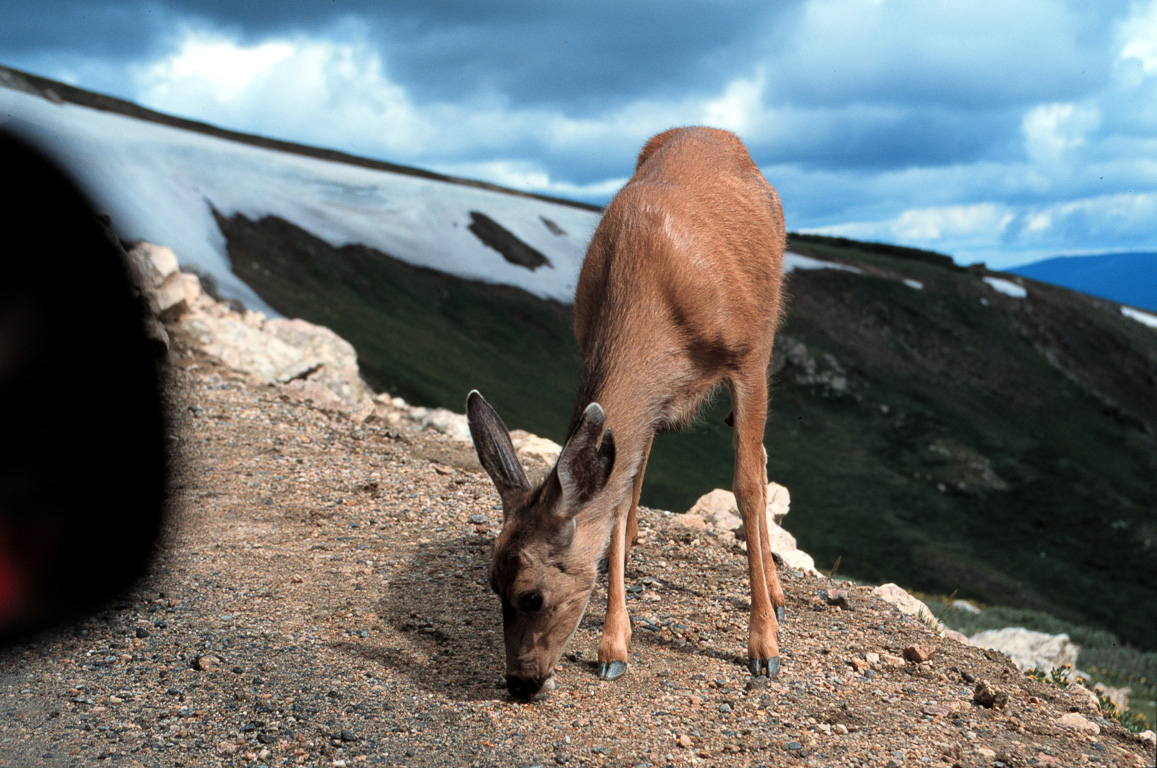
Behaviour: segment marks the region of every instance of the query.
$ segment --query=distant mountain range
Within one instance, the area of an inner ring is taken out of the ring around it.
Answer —
[[[1011,273],[1060,286],[1141,309],[1157,311],[1157,252],[1126,252],[1084,256],[1059,256],[1005,270]]]

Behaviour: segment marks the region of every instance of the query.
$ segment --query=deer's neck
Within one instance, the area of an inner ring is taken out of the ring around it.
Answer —
[[[585,365],[567,437],[573,434],[586,407],[593,402],[600,403],[606,414],[606,427],[612,431],[615,447],[615,463],[604,494],[616,505],[630,494],[634,478],[644,459],[644,453],[656,430],[660,408],[659,403],[651,403],[647,396],[648,388],[640,372],[617,375],[598,366]]]

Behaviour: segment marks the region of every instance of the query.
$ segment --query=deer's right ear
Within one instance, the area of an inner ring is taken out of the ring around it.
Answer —
[[[476,389],[468,394],[467,405],[468,425],[480,463],[490,476],[497,489],[505,507],[514,493],[530,489],[529,481],[514,449],[507,429],[499,416]]]
[[[615,459],[615,447],[612,432],[608,428],[604,433],[605,413],[599,403],[591,403],[585,410],[578,425],[560,455],[557,465],[557,473],[562,488],[564,509],[568,515],[575,515],[603,489],[609,478]]]

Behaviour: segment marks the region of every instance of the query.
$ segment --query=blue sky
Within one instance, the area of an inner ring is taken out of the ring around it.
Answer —
[[[664,2],[556,0],[533,2],[247,0],[236,4],[203,0],[6,0],[0,15],[0,62],[169,112],[227,127],[496,182],[515,188],[604,203],[625,180],[646,137],[677,124],[707,124],[736,130],[784,201],[789,228],[929,248],[999,268],[1058,254],[1157,249],[1157,0],[1132,2],[812,0],[789,2]]]

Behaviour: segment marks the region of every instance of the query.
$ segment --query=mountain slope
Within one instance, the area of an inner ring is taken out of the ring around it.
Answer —
[[[1029,283],[1025,299],[1004,295],[982,279],[992,274],[809,240],[794,240],[792,248],[843,261],[858,270],[798,270],[789,275],[790,313],[777,341],[772,407],[766,438],[770,476],[791,488],[794,504],[788,525],[824,569],[840,558],[842,571],[871,581],[896,580],[921,588],[1036,609],[1111,629],[1139,645],[1152,648],[1155,613],[1153,574],[1157,404],[1150,394],[1157,381],[1157,332],[1062,288]],[[515,290],[480,285],[413,268],[368,249],[333,249],[281,220],[222,220],[231,255],[239,273],[279,310],[326,324],[356,345],[369,382],[416,402],[461,410],[465,391],[480,387],[509,424],[561,440],[580,363],[566,307]],[[681,511],[711,487],[730,487],[731,435],[722,422],[730,404],[722,395],[689,430],[657,439],[643,492],[646,504]]]
[[[1136,252],[1070,257],[1056,257],[1012,268],[1009,272],[1150,311],[1157,311],[1157,252]]]

